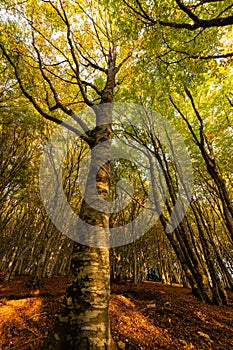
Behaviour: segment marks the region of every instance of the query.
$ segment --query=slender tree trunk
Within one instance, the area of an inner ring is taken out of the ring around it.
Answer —
[[[226,183],[222,176],[217,168],[217,166],[214,159],[212,159],[206,154],[205,150],[201,149],[203,156],[204,159],[206,163],[207,170],[210,175],[214,181],[218,189],[219,194],[223,209],[224,216],[226,225],[230,233],[232,239],[233,241],[233,205],[227,189],[226,187]]]
[[[217,304],[218,305],[226,305],[228,304],[228,300],[227,295],[224,288],[222,280],[221,280],[215,265],[212,248],[210,246],[206,237],[205,229],[204,225],[205,225],[202,215],[197,206],[192,203],[191,202],[191,206],[194,212],[198,228],[200,241],[201,241],[203,250],[208,268],[211,278],[212,283],[213,303]]]

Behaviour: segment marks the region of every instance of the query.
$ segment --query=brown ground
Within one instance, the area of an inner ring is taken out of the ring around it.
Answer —
[[[130,283],[112,286],[111,305],[111,324],[113,337],[120,347],[125,348],[146,350],[163,349],[179,349],[186,350],[191,349],[200,350],[204,349],[233,350],[233,293],[229,293],[230,303],[229,307],[220,307],[207,305],[198,301],[195,297],[191,295],[190,289],[185,289],[175,285],[173,287],[154,282],[146,282],[136,286]],[[43,280],[43,285],[40,290],[32,291],[24,286],[28,276],[17,277],[12,283],[4,283],[0,281],[0,349],[37,350],[50,330],[62,300],[66,284],[66,278],[56,277]]]

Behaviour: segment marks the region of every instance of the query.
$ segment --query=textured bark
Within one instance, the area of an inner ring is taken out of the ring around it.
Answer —
[[[216,164],[215,159],[211,159],[204,148],[205,147],[200,147],[203,157],[205,161],[207,170],[210,175],[214,181],[218,189],[219,194],[223,209],[224,216],[225,222],[231,236],[231,237],[233,241],[233,205],[227,189],[225,180],[224,180],[219,171]]]
[[[72,262],[72,277],[67,289],[65,298],[63,303],[63,307],[56,324],[54,332],[54,339],[49,345],[45,343],[45,348],[50,349],[104,349],[110,349],[110,345],[111,341],[108,311],[109,307],[109,258],[107,249],[97,249],[75,243]]]
[[[48,341],[43,348],[49,349],[64,349],[103,350],[112,348],[111,341],[109,319],[109,297],[110,293],[109,272],[109,253],[108,248],[95,248],[75,243],[72,257],[71,268],[71,280],[68,286],[62,310],[57,320],[53,334],[53,339]],[[100,236],[102,244],[104,238],[107,244],[108,236],[104,237],[102,234],[102,227],[105,235],[109,225],[109,215],[104,212],[93,209],[84,200],[81,207],[80,218],[90,225],[92,225],[89,245],[97,244]],[[98,172],[96,179],[96,186],[99,193],[103,199],[107,199],[109,194],[109,182],[110,168],[109,164],[105,164]],[[96,152],[92,152],[92,158],[90,170],[87,182],[87,188],[88,194],[95,202],[96,196],[93,190],[93,198],[92,195],[92,188],[88,188],[92,182],[98,167],[98,162],[102,156]],[[100,126],[93,131],[92,136],[95,140],[95,144],[93,146],[111,138],[111,129],[109,124],[105,124],[104,126]],[[105,152],[109,151],[108,146],[105,146]],[[83,229],[88,230],[87,226]]]
[[[44,344],[44,349],[63,350],[112,350],[116,349],[115,345],[112,340],[110,332],[109,313],[110,285],[109,256],[108,242],[109,238],[109,215],[104,208],[104,201],[99,211],[93,208],[93,204],[98,203],[98,195],[96,197],[95,186],[100,197],[106,201],[109,199],[110,182],[110,163],[106,161],[104,165],[101,159],[106,159],[110,151],[112,135],[111,123],[112,117],[112,109],[110,102],[112,102],[115,82],[115,75],[117,71],[115,67],[115,57],[112,57],[109,63],[108,76],[102,99],[101,104],[93,107],[96,115],[96,127],[89,134],[91,140],[91,162],[86,184],[86,193],[92,206],[83,199],[79,217],[90,226],[85,225],[81,234],[90,233],[89,245],[82,245],[75,242],[71,264],[71,277],[66,291],[66,295],[58,318],[51,336]],[[95,149],[96,145],[101,145],[101,152]],[[103,248],[93,248],[93,246],[103,246]]]
[[[206,235],[205,223],[203,219],[202,214],[199,210],[197,206],[198,205],[191,204],[191,206],[194,212],[196,220],[199,233],[200,242],[202,243],[202,246],[204,254],[208,268],[212,283],[213,303],[217,304],[218,305],[227,305],[228,303],[228,298],[218,272],[216,268],[216,265],[214,261],[214,256],[212,247],[210,247],[209,241]]]

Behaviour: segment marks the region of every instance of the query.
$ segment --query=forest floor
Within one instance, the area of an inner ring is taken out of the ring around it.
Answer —
[[[111,325],[113,338],[121,349],[139,350],[172,349],[187,349],[203,350],[208,349],[233,350],[233,293],[229,293],[230,305],[222,307],[209,305],[200,302],[191,294],[191,290],[177,285],[170,286],[155,282],[146,282],[136,285],[128,282],[120,285],[112,284],[110,314],[111,312]],[[29,277],[25,276],[16,277],[14,281],[9,283],[2,282],[0,274],[0,349],[35,350],[39,349],[46,336],[50,331],[62,300],[66,286],[66,278],[60,277],[55,277],[43,280],[40,290],[32,291],[24,286]]]

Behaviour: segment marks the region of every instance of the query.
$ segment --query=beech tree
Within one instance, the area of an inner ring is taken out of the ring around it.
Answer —
[[[109,13],[109,9],[101,7],[98,1],[71,3],[64,0],[35,2],[5,1],[1,6],[2,11],[0,48],[5,60],[9,64],[20,89],[23,94],[41,116],[72,131],[83,139],[91,149],[105,141],[111,141],[113,134],[111,124],[111,105],[114,95],[114,89],[117,84],[116,77],[121,68],[132,56],[133,45],[129,42],[125,48],[124,41],[116,30],[115,24]],[[75,243],[72,256],[71,269],[72,276],[67,288],[66,294],[61,312],[58,318],[52,335],[45,344],[45,349],[113,349],[114,345],[111,339],[108,310],[109,306],[109,252],[107,246],[108,238],[106,234],[106,244],[100,242],[99,246],[104,246],[104,248],[94,248],[90,240],[90,246]],[[91,235],[93,241],[98,242],[98,232],[108,232],[109,222],[109,215],[101,211],[94,210],[83,200],[80,211],[80,218],[93,227]],[[101,197],[106,200],[109,198],[110,170],[109,163],[99,169],[96,184],[97,189]],[[93,151],[86,189],[95,201],[89,187],[93,180],[94,169],[98,169],[99,160],[109,152],[109,147],[104,146],[101,155]],[[90,130],[88,126],[75,112],[85,105],[91,107],[96,117],[96,127]],[[72,127],[62,119],[65,115],[74,119],[77,124],[77,128]]]

